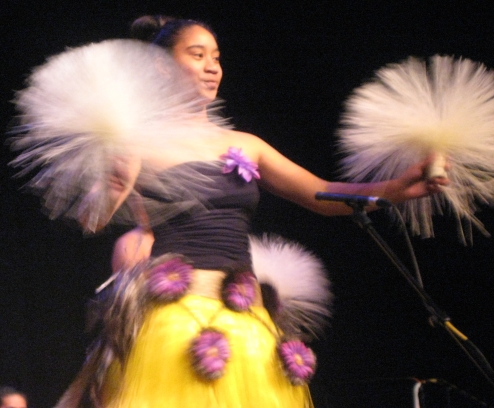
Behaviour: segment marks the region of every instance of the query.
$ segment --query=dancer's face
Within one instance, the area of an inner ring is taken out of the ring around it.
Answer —
[[[220,55],[217,43],[214,37],[209,31],[198,25],[194,25],[187,28],[182,31],[177,42],[173,48],[173,55],[178,64],[181,66],[197,88],[199,94],[205,98],[209,102],[213,101],[216,97],[222,77],[222,69],[219,60]]]

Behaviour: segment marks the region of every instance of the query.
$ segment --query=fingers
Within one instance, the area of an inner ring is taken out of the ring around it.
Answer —
[[[448,178],[440,177],[435,177],[437,178],[429,179],[425,180],[425,188],[427,192],[427,195],[432,195],[440,193],[443,191],[443,187],[449,185],[450,181]]]
[[[129,168],[128,170],[129,163],[129,159],[123,156],[115,156],[112,161],[112,165],[109,177],[108,178],[108,187],[116,191],[120,192],[124,190],[129,183],[130,179]]]
[[[426,177],[429,179],[447,179],[448,177],[447,172],[450,170],[451,166],[447,158],[444,154],[435,153],[428,156],[425,161],[426,165]]]

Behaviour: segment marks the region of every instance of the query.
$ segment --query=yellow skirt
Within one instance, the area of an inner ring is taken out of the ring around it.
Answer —
[[[284,373],[277,351],[276,328],[265,308],[258,306],[251,306],[252,312],[235,312],[226,308],[220,300],[189,294],[174,303],[154,306],[147,314],[124,368],[114,363],[110,368],[103,389],[103,406],[109,408],[193,408],[308,408],[313,406],[307,385],[292,385]],[[193,369],[189,352],[190,345],[203,328],[212,328],[224,333],[230,345],[230,356],[223,376],[214,380],[202,380]]]

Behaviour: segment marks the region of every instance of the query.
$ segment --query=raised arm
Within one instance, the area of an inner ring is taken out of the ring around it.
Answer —
[[[347,215],[351,213],[351,209],[343,203],[315,200],[315,193],[319,191],[346,194],[372,196],[379,196],[387,199],[394,203],[402,202],[412,198],[425,196],[439,192],[442,185],[448,184],[448,180],[444,178],[427,179],[426,171],[432,159],[428,159],[409,168],[403,175],[396,179],[384,182],[372,183],[357,183],[331,182],[321,179],[285,157],[265,142],[254,136],[243,136],[249,140],[247,144],[257,158],[261,176],[260,185],[272,193],[302,206],[310,210],[327,216],[338,215]]]

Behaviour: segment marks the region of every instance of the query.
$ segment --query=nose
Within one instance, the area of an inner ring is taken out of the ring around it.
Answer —
[[[221,68],[219,61],[216,59],[211,57],[206,59],[205,70],[205,71],[209,73],[216,74],[220,72]]]

